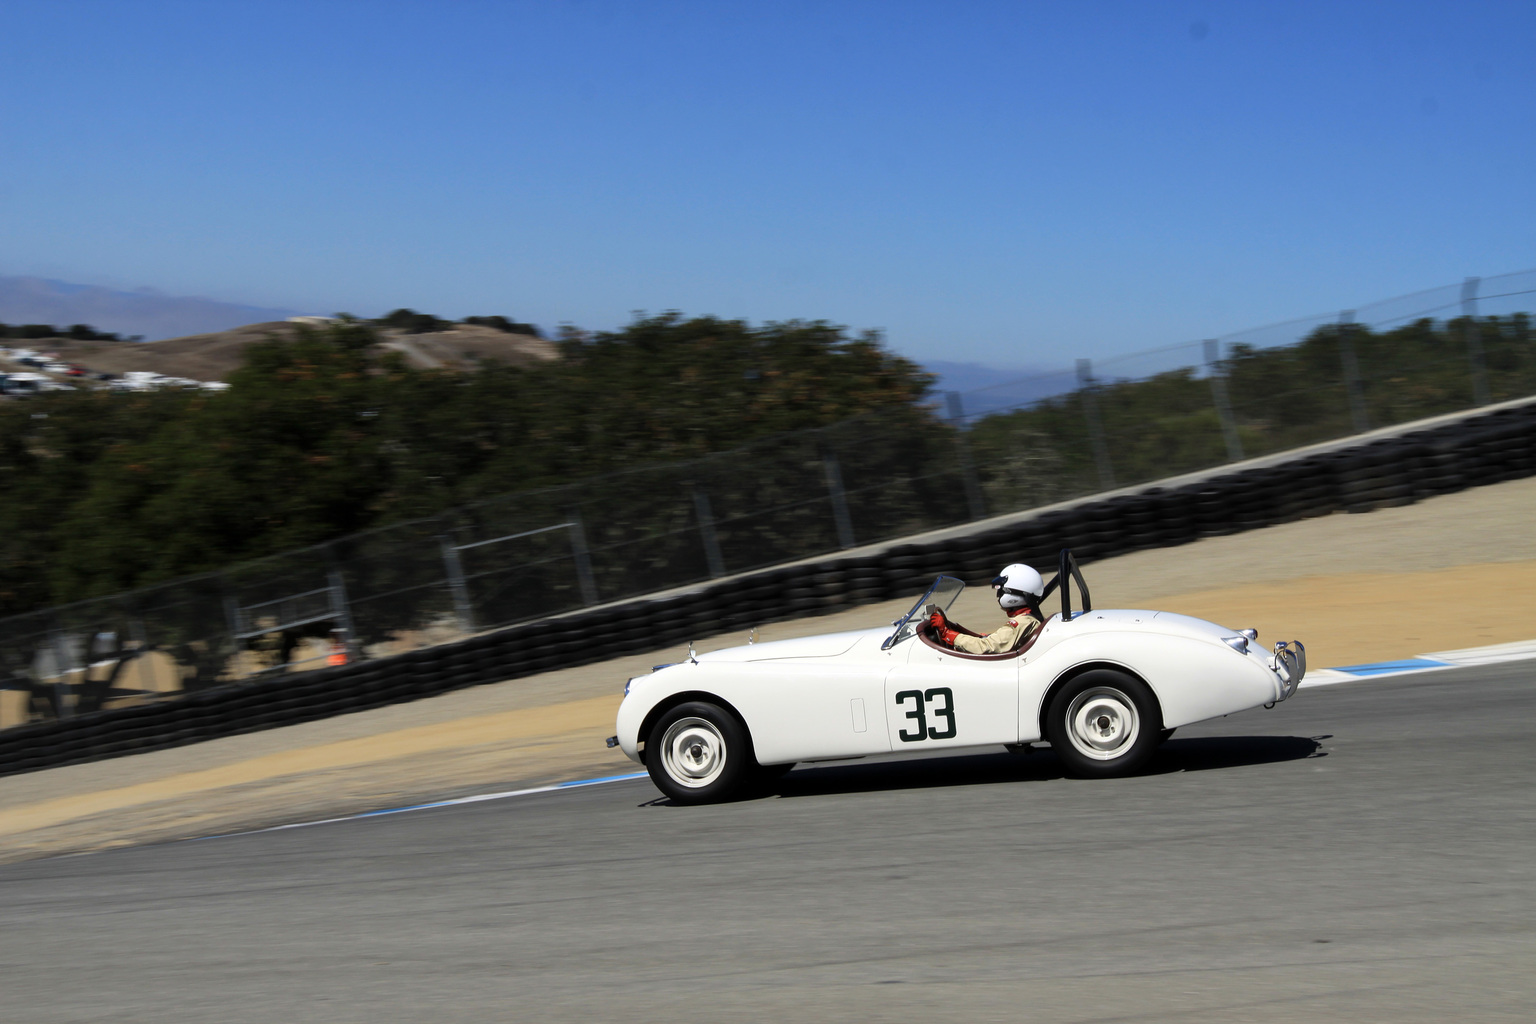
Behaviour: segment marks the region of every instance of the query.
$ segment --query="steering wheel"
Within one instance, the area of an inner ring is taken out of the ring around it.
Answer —
[[[921,628],[930,639],[939,644],[946,647],[952,647],[953,645],[945,641],[941,630],[933,625],[931,620],[934,613],[938,613],[944,622],[948,622],[947,616],[935,605],[929,605],[925,612]]]

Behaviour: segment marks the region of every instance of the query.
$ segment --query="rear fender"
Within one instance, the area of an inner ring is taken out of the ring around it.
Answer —
[[[1043,734],[1043,716],[1055,692],[1089,668],[1108,668],[1124,671],[1146,683],[1159,702],[1164,728],[1174,728],[1264,705],[1278,699],[1278,679],[1257,662],[1219,642],[1150,632],[1117,631],[1088,634],[1058,642],[1037,661],[1026,667],[1021,682],[1021,739],[1039,739]]]

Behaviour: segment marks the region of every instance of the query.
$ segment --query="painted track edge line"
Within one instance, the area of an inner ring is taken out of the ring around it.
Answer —
[[[647,778],[649,773],[643,771],[588,779],[574,780],[515,790],[473,795],[398,807],[388,808],[329,818],[205,836],[190,837],[182,841],[197,841],[227,838],[272,832],[386,816],[416,811],[490,801]]]

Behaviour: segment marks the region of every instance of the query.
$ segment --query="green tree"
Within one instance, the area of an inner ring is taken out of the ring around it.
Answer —
[[[863,413],[895,416],[911,430],[933,427],[921,402],[931,379],[914,365],[883,350],[876,334],[857,335],[821,322],[762,325],[671,313],[637,320],[621,331],[566,338],[561,360],[525,369],[494,365],[472,374],[410,369],[399,355],[378,349],[371,325],[352,319],[250,347],[227,392],[88,393],[54,396],[0,407],[0,475],[14,499],[4,505],[0,606],[9,611],[113,592],[330,539],[378,525],[424,516],[480,499],[645,465],[698,458],[781,432],[823,427]],[[620,507],[643,508],[646,495],[614,493]]]

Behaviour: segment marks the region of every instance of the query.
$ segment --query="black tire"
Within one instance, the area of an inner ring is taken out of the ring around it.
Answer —
[[[700,701],[684,703],[665,712],[654,725],[647,740],[645,762],[652,780],[665,796],[678,804],[700,804],[720,801],[733,796],[752,775],[756,765],[747,731],[733,714],[713,704]]]
[[[1046,714],[1045,731],[1053,749],[1070,775],[1087,778],[1103,778],[1128,774],[1143,768],[1162,740],[1161,711],[1151,690],[1138,679],[1117,670],[1095,668],[1075,678],[1056,693]]]
[[[1176,731],[1174,728],[1165,728],[1160,731],[1159,736],[1159,745],[1165,742],[1173,736]]]

